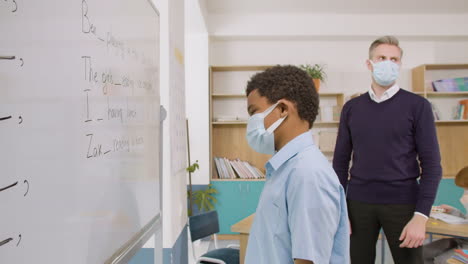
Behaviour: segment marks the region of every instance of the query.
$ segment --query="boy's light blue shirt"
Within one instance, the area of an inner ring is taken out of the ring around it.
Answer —
[[[260,199],[253,224],[250,233],[245,261],[246,264],[283,264],[294,263],[294,259],[312,260],[315,264],[345,264],[350,263],[349,252],[349,240],[350,236],[345,193],[334,171],[328,161],[314,144],[310,131],[300,135],[292,140],[271,158],[266,164],[267,178]]]

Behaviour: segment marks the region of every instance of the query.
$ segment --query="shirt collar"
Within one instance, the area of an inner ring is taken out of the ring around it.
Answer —
[[[372,88],[371,86],[369,89],[369,94],[371,99],[376,102],[379,103],[387,100],[394,96],[399,90],[400,89],[399,85],[395,83],[395,84],[386,90],[382,95],[380,99],[378,99],[375,93]]]
[[[267,170],[270,166],[274,170],[276,170],[287,161],[295,155],[309,146],[314,145],[312,133],[311,131],[308,131],[298,136],[289,142],[282,148],[266,163]]]

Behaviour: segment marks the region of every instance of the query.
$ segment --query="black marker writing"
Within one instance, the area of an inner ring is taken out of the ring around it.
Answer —
[[[25,197],[28,193],[29,191],[29,182],[26,180],[24,180],[24,183],[27,184],[27,189],[25,193],[24,194]]]
[[[11,188],[17,185],[18,183],[19,182],[15,182],[15,183],[5,187],[1,188],[0,191],[1,192]]]
[[[13,240],[13,238],[10,238],[6,239],[0,242],[0,246],[2,246],[8,243]]]
[[[87,0],[82,0],[82,32],[86,34],[92,33],[97,39],[103,42],[105,42],[105,39],[104,39],[98,35],[97,28],[91,21],[88,14],[89,8],[88,10],[88,5],[86,1]]]
[[[119,108],[111,108],[109,102],[109,97],[107,97],[108,115],[108,120],[115,119],[117,118],[120,119],[121,123],[123,123],[123,109]]]
[[[10,0],[12,2],[13,4],[11,12],[13,13],[17,11],[18,10],[18,6],[16,2],[16,0]],[[8,0],[4,0],[7,2],[10,1]]]
[[[95,158],[106,154],[110,152],[108,151],[107,151],[103,153],[102,148],[102,144],[93,145],[93,134],[87,134],[86,136],[90,138],[89,141],[88,149],[86,157],[89,158]]]
[[[19,233],[19,241],[18,241],[16,246],[18,247],[21,241],[22,237],[21,233],[20,235]]]
[[[82,56],[83,60],[84,58],[85,70],[85,80],[86,80],[91,83],[97,83],[98,81],[98,73],[93,70],[92,66],[91,57],[89,56]]]
[[[96,29],[94,25],[93,24],[92,25],[88,16],[88,5],[86,1],[84,0],[82,0],[82,32],[87,34],[92,32],[94,33]]]
[[[7,120],[12,118],[12,116],[8,116],[6,117],[1,117],[0,120],[1,121]]]
[[[114,151],[119,151],[123,150],[129,152],[130,152],[130,143],[128,139],[114,139],[113,142]]]

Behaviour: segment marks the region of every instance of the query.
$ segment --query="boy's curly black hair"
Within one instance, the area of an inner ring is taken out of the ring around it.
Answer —
[[[319,97],[312,80],[307,74],[306,72],[292,65],[278,65],[256,74],[247,83],[246,93],[247,97],[252,91],[257,90],[260,95],[266,97],[271,105],[281,99],[287,99],[295,104],[300,118],[309,122],[309,128],[311,128],[315,120],[318,113],[319,103]]]

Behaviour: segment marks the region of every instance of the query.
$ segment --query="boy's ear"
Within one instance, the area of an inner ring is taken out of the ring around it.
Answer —
[[[281,112],[280,113],[280,117],[282,118],[290,114],[293,109],[294,106],[293,103],[288,100],[284,99],[282,99],[278,101],[278,108],[279,108]]]

